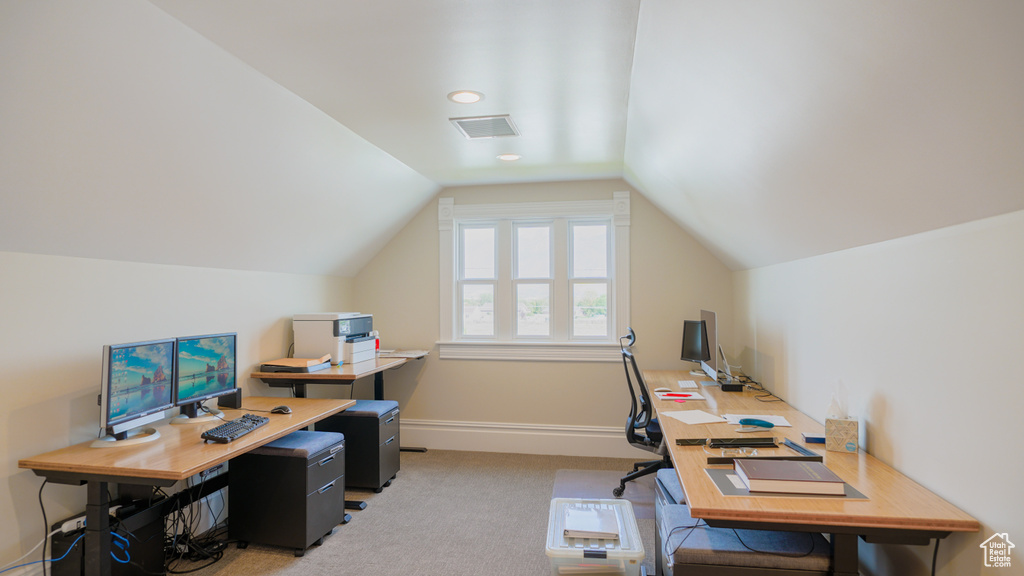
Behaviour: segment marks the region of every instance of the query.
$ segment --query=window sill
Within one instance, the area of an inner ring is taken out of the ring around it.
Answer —
[[[539,361],[572,362],[616,362],[622,359],[619,344],[603,342],[586,343],[546,342],[536,342],[457,341],[459,342],[438,342],[439,359]]]

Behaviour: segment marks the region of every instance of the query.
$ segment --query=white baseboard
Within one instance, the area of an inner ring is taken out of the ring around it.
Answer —
[[[642,459],[653,459],[650,453],[629,445],[625,438],[623,428],[607,427],[449,421],[403,419],[401,421],[401,443],[403,447],[424,447],[429,449],[531,454],[610,457]]]

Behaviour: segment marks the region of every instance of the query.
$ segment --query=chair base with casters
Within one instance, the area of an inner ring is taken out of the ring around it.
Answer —
[[[641,477],[655,473],[664,468],[672,468],[672,464],[667,454],[660,459],[634,463],[632,472],[621,478],[619,486],[613,489],[612,494],[617,498],[621,497],[625,490],[626,483]]]

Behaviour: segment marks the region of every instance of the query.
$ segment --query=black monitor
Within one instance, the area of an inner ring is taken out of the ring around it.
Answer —
[[[682,341],[681,360],[698,363],[707,362],[711,357],[711,352],[709,347],[706,322],[702,320],[698,321],[694,320],[686,320],[684,323]],[[703,371],[695,370],[690,372],[693,375],[702,375]]]
[[[93,443],[97,447],[121,446],[151,441],[159,437],[159,432],[154,429],[138,430],[142,425],[164,419],[164,411],[174,406],[174,378],[176,341],[172,339],[159,340],[104,346],[100,397],[101,415],[101,428],[107,436]]]
[[[190,337],[177,339],[175,403],[180,409],[181,416],[172,420],[172,424],[181,424],[208,421],[219,418],[223,415],[217,410],[204,410],[202,402],[234,392],[236,385],[236,333],[225,333]]]

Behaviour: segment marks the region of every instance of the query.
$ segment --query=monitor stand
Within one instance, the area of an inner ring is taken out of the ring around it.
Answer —
[[[176,425],[193,424],[211,422],[224,419],[222,411],[215,409],[205,409],[200,401],[180,407],[181,414],[171,419],[169,424]]]
[[[136,445],[153,441],[160,438],[160,432],[154,428],[137,428],[127,432],[124,437],[119,439],[112,435],[105,436],[96,440],[91,443],[91,447],[96,448],[112,448]]]

